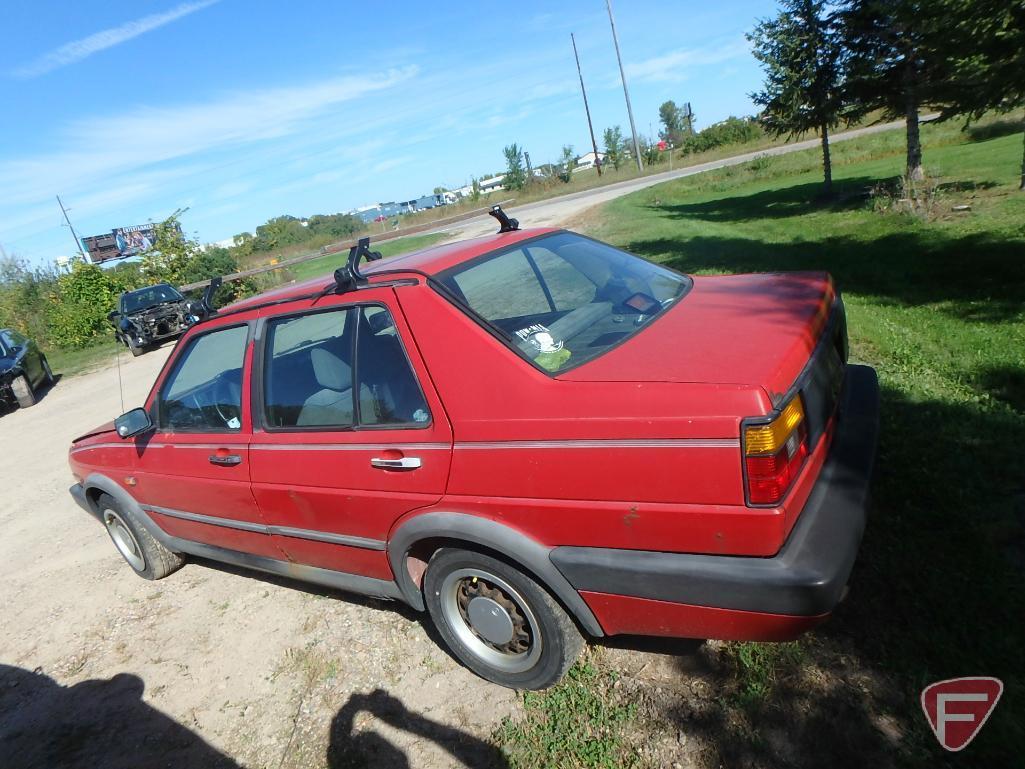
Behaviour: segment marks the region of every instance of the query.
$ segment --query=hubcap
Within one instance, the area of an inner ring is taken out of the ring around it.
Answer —
[[[129,564],[137,571],[143,571],[145,567],[145,560],[140,546],[132,533],[118,513],[107,508],[103,513],[104,522],[115,546]]]
[[[489,572],[477,569],[458,569],[447,575],[442,582],[440,593],[442,611],[447,622],[466,649],[482,662],[507,673],[516,673],[528,670],[535,665],[541,654],[543,645],[539,624],[529,605],[522,595],[506,581]]]
[[[506,609],[496,601],[490,598],[478,596],[470,600],[467,609],[467,615],[471,628],[486,641],[496,646],[501,646],[507,644],[513,639],[514,629],[514,623]]]

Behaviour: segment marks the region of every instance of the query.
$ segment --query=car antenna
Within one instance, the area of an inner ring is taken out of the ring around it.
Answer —
[[[120,361],[121,345],[119,342],[116,355],[119,385],[119,390],[121,406],[121,413],[124,414],[125,412],[124,402],[123,383]]]
[[[519,223],[517,219],[510,218],[502,209],[500,205],[496,204],[487,212],[500,223],[499,234],[515,231],[519,229]]]

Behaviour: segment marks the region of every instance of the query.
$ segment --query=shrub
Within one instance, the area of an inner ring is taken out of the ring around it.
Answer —
[[[75,261],[71,272],[57,278],[55,290],[49,296],[46,308],[46,317],[51,340],[59,346],[67,348],[79,348],[84,347],[111,328],[106,316],[115,307],[119,295],[126,287],[110,273],[95,265]]]

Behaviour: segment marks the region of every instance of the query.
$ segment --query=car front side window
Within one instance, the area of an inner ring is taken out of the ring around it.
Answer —
[[[242,411],[241,403],[242,385],[242,372],[249,329],[245,324],[213,331],[194,338],[179,357],[162,388],[158,403],[158,428],[171,432],[236,432],[241,429]]]

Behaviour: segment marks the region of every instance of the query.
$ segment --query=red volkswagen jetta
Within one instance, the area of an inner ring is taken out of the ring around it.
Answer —
[[[878,387],[873,369],[848,363],[844,307],[828,274],[810,273],[693,277],[674,272],[597,241],[561,229],[515,230],[359,266],[365,242],[335,274],[254,297],[215,312],[204,306],[159,375],[144,406],[75,440],[69,452],[75,501],[101,521],[129,565],[144,579],[162,579],[191,554],[405,603],[429,613],[452,652],[476,673],[499,684],[528,690],[550,686],[570,667],[587,635],[639,634],[720,639],[788,640],[826,618],[845,589],[863,531],[877,431]]]

